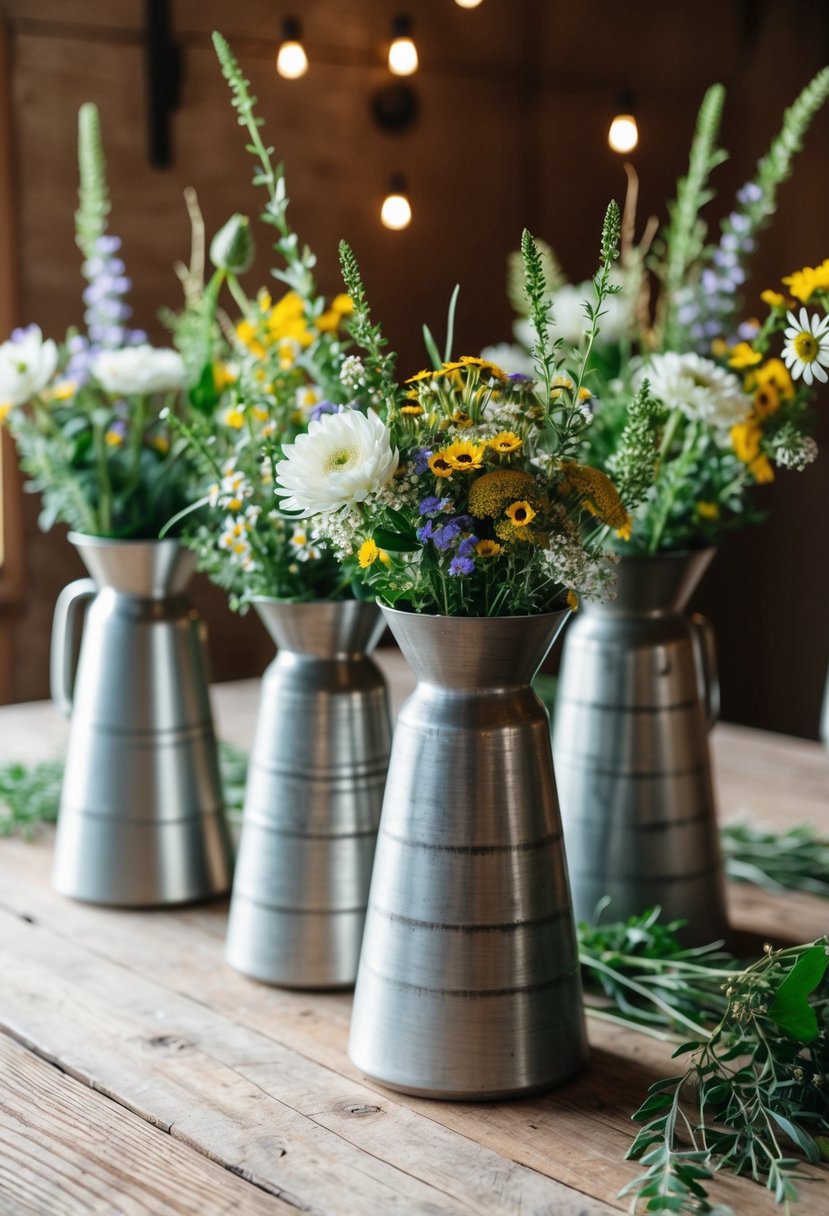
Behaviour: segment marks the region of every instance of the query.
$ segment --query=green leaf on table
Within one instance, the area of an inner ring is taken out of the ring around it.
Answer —
[[[819,1029],[815,1011],[808,999],[821,983],[829,965],[829,956],[824,945],[816,944],[802,954],[781,984],[769,1009],[769,1017],[783,1032],[799,1042],[810,1043],[818,1037]]]

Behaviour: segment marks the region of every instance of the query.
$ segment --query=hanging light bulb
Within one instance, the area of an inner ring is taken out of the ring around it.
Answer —
[[[412,218],[412,209],[406,193],[405,180],[401,174],[393,174],[389,181],[389,190],[383,202],[380,215],[382,224],[387,228],[394,231],[400,231],[409,226]]]
[[[301,30],[299,21],[294,18],[288,18],[283,21],[282,29],[283,39],[279,47],[276,60],[276,69],[279,75],[286,79],[292,80],[297,79],[304,75],[308,69],[308,59],[301,41]]]
[[[611,122],[608,134],[608,143],[612,151],[622,154],[630,153],[637,145],[639,137],[637,124],[634,112],[633,99],[630,92],[625,92],[619,96],[618,111]]]
[[[482,2],[482,0],[455,0],[457,5],[465,9],[472,9],[479,6]]]
[[[405,14],[394,18],[392,22],[392,41],[389,48],[388,57],[388,67],[393,74],[399,76],[406,76],[414,74],[417,70],[419,65],[417,49],[412,37],[412,19]]]

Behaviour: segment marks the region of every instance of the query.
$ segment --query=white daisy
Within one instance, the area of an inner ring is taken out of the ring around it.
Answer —
[[[634,388],[638,389],[643,379],[649,379],[652,392],[668,410],[678,409],[691,421],[699,421],[723,431],[743,420],[751,408],[752,400],[743,392],[740,379],[711,361],[693,353],[666,352],[654,355],[634,378]]]
[[[829,364],[829,317],[820,318],[816,313],[810,317],[805,307],[800,309],[799,318],[789,311],[786,315],[790,325],[783,331],[786,342],[782,352],[783,358],[794,379],[802,378],[805,384],[812,386],[814,379],[825,383],[829,378],[825,369]]]
[[[277,464],[275,494],[282,499],[282,509],[308,517],[323,511],[332,511],[361,502],[390,481],[398,464],[398,451],[392,449],[388,430],[376,413],[346,409],[310,422],[307,433],[299,435],[293,444],[284,445],[282,460]]]
[[[145,344],[116,350],[101,351],[92,361],[91,372],[107,393],[115,395],[149,394],[175,391],[182,387],[184,379],[184,366],[180,355],[172,349],[157,348]]]
[[[43,390],[51,379],[56,369],[58,361],[58,351],[54,340],[43,341],[41,330],[35,326],[31,326],[15,338],[0,345],[0,403],[13,407],[23,405]]]

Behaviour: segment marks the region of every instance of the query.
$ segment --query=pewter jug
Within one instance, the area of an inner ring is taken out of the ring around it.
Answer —
[[[261,599],[254,604],[279,650],[263,678],[259,713],[248,773],[241,837],[230,908],[226,952],[229,964],[253,978],[281,986],[312,989],[351,987],[355,978],[390,745],[390,715],[384,678],[370,656],[386,625],[376,605],[355,601],[292,603]]]
[[[66,586],[57,601],[52,638],[51,671],[53,700],[72,719],[55,846],[54,884],[61,893],[85,901],[125,906],[175,905],[219,895],[230,887],[231,853],[224,812],[204,657],[203,627],[184,593],[195,559],[175,541],[124,541],[69,534],[92,576]],[[72,641],[78,613],[88,603],[76,673]]]
[[[529,685],[567,615],[562,613],[533,617],[455,618],[382,610],[419,682],[397,718],[352,1015],[349,1053],[356,1066],[390,1088],[437,1098],[492,1099],[532,1092],[558,1083],[585,1064],[586,1046],[577,949],[553,773],[547,712]]]
[[[659,904],[666,919],[685,919],[684,940],[700,944],[722,938],[727,926],[723,879],[707,733],[718,709],[710,632],[701,620],[684,617],[683,608],[714,554],[710,551],[624,557],[619,561],[616,599],[601,605],[586,604],[573,621],[565,638],[554,712],[553,745],[576,916],[591,922],[601,901],[610,899],[603,917],[617,921]]]

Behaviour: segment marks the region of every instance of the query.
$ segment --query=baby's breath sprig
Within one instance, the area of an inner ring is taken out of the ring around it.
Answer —
[[[93,259],[97,251],[97,242],[105,234],[110,206],[98,108],[92,102],[81,105],[78,117],[79,207],[75,214],[76,242],[86,259]]]
[[[677,293],[684,282],[688,269],[701,254],[705,243],[706,225],[700,214],[703,208],[713,195],[707,184],[711,172],[727,158],[727,153],[716,146],[725,96],[724,86],[716,83],[707,90],[700,108],[692,144],[687,175],[678,181],[676,198],[669,208],[670,220],[663,244],[664,262],[653,267],[664,284],[660,299],[661,315],[657,320],[665,349],[672,349],[675,344],[673,305]]]
[[[371,323],[371,314],[364,285],[358,263],[354,252],[345,240],[341,240],[339,246],[340,265],[345,286],[353,306],[353,313],[348,324],[349,331],[357,344],[368,356],[369,361],[365,369],[366,386],[370,394],[379,398],[386,410],[386,420],[390,422],[395,412],[397,390],[395,375],[396,354],[383,350],[388,345],[380,325]]]

